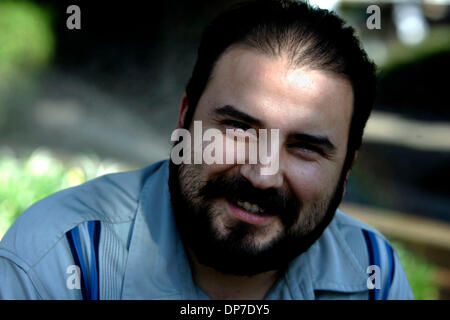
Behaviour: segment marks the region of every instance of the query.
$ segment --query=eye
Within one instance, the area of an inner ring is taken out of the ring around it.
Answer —
[[[322,150],[319,148],[317,146],[302,142],[295,142],[297,143],[292,143],[288,145],[288,147],[294,149],[298,150],[302,152],[309,153],[314,153],[323,154]]]
[[[229,126],[238,129],[247,130],[251,128],[251,126],[250,126],[245,123],[239,121],[233,120],[225,120],[221,122],[226,126]]]

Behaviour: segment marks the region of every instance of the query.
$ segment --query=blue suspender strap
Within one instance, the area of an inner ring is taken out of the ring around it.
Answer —
[[[369,255],[369,261],[370,265],[374,265],[380,267],[381,269],[380,263],[379,250],[377,242],[373,233],[369,231],[365,230],[363,230],[364,238],[365,238],[368,251]],[[380,289],[378,289],[374,288],[374,289],[369,290],[369,300],[379,300],[379,293]]]
[[[92,264],[90,269],[91,271],[91,285],[90,300],[99,300],[98,293],[99,282],[98,275],[99,271],[98,264],[98,251],[99,245],[100,225],[100,221],[88,221],[88,229],[90,237],[91,243],[91,254],[91,258]]]
[[[75,227],[66,234],[73,257],[76,265],[80,267],[81,271],[81,288],[83,300],[87,300],[89,298],[87,294],[88,282],[86,267],[82,250],[79,233],[78,227]]]
[[[388,255],[388,267],[389,269],[387,281],[384,292],[383,296],[383,300],[387,300],[387,299],[390,289],[393,279],[394,272],[395,268],[395,262],[393,250],[389,243],[385,240],[385,244]]]
[[[98,272],[99,274],[98,253],[100,233],[100,221],[88,221],[88,230],[90,239],[91,251],[91,256],[90,258],[91,264],[90,268],[86,265],[83,253],[80,237],[78,226],[71,230],[66,234],[75,263],[81,268],[81,285],[82,295],[84,300],[99,300],[98,290],[99,284]],[[88,274],[88,270],[90,270],[90,277]]]

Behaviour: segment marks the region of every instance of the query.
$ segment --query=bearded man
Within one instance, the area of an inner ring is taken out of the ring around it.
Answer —
[[[361,48],[353,30],[334,14],[299,2],[262,0],[235,5],[212,21],[203,33],[194,70],[181,101],[177,128],[192,136],[214,130],[214,140],[220,146],[233,146],[213,151],[232,161],[161,161],[138,171],[107,175],[74,188],[59,192],[35,204],[22,214],[2,240],[0,248],[0,297],[12,299],[290,299],[412,299],[412,293],[401,263],[388,241],[375,229],[347,215],[338,208],[344,194],[346,181],[361,144],[363,131],[373,105],[376,84],[375,67]],[[262,139],[261,130],[276,132],[276,143],[270,143],[266,161],[249,162],[232,143],[243,134],[247,145]],[[185,135],[173,146],[188,145],[181,152],[184,159],[201,159],[207,143],[190,148]],[[263,170],[276,162],[276,170],[267,175]],[[196,130],[194,123],[201,123],[201,130]]]

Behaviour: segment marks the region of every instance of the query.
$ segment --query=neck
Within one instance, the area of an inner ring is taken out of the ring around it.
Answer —
[[[279,274],[278,270],[269,271],[252,276],[240,276],[225,274],[218,271],[210,267],[200,264],[196,259],[192,252],[188,250],[189,259],[191,263],[192,274],[194,281],[211,299],[224,300],[263,300],[278,278]]]

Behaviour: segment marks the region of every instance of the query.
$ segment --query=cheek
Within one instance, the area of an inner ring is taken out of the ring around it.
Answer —
[[[302,163],[297,163],[294,165],[289,167],[289,172],[286,172],[286,176],[290,185],[292,190],[300,201],[305,204],[311,201],[321,200],[322,199],[330,194],[337,183],[338,175],[337,169],[333,167],[324,165],[316,162],[304,162]]]

